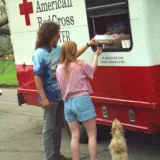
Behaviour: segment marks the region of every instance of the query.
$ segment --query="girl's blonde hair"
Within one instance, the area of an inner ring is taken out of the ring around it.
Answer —
[[[65,42],[62,46],[61,48],[61,52],[60,63],[63,64],[64,64],[65,77],[66,77],[67,82],[69,82],[69,72],[68,67],[71,62],[75,62],[77,63],[81,61],[78,61],[76,56],[77,54],[77,45],[76,43],[72,41],[67,41],[69,42]]]

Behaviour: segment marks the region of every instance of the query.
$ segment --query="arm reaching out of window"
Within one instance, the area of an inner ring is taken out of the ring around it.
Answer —
[[[108,41],[112,44],[115,44],[123,40],[130,40],[130,34],[114,34],[115,39],[113,40]]]

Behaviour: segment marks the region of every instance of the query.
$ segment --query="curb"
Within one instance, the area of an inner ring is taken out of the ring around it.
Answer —
[[[0,85],[0,88],[17,88],[19,86],[15,85]]]

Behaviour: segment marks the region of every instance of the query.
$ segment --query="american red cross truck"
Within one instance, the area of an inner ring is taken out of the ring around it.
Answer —
[[[73,40],[80,46],[85,44],[88,40],[97,34],[101,35],[116,29],[125,21],[128,27],[128,34],[130,35],[130,39],[122,41],[115,45],[103,44],[103,51],[99,59],[98,66],[94,80],[90,82],[94,92],[91,96],[97,115],[96,120],[98,124],[110,126],[115,118],[118,118],[126,129],[151,134],[160,131],[160,47],[159,43],[160,27],[159,19],[160,11],[160,1],[154,0],[70,0],[6,0],[6,4],[8,15],[12,41],[15,57],[18,85],[17,91],[19,106],[25,103],[29,105],[39,106],[37,88],[36,90],[34,79],[32,57],[35,49],[36,33],[40,25],[46,21],[53,21],[61,25],[59,45],[66,41]],[[89,48],[80,58],[90,63],[92,62],[94,48]]]

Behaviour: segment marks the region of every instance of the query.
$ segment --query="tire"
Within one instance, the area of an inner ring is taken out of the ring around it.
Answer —
[[[84,144],[88,142],[88,138],[86,130],[82,124],[81,123],[80,130],[80,143],[83,143]],[[67,122],[65,120],[64,122],[64,126],[70,138],[71,138],[71,133]]]

